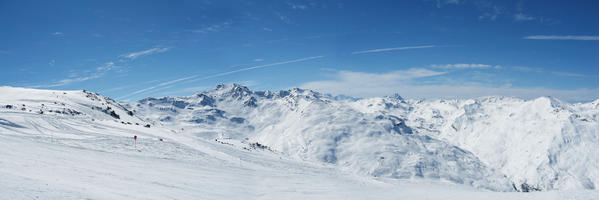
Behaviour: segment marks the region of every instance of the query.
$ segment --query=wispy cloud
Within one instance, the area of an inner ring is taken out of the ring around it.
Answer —
[[[574,73],[564,72],[552,71],[554,72],[550,72],[553,74],[559,76],[576,77],[587,77],[587,75]]]
[[[92,75],[81,77],[68,78],[60,80],[50,84],[42,85],[37,85],[31,86],[29,87],[36,88],[46,88],[57,87],[67,85],[73,83],[81,82],[98,78],[102,75],[99,74],[92,74]]]
[[[134,52],[122,55],[122,57],[127,58],[132,60],[142,56],[150,55],[152,54],[165,52],[171,49],[167,47],[160,48],[158,47],[155,48],[152,48],[147,50],[136,52]]]
[[[309,57],[280,62],[250,67],[235,70],[226,72],[219,73],[207,76],[200,77],[200,75],[196,75],[180,78],[165,82],[146,88],[139,90],[133,92],[118,98],[118,99],[122,99],[153,90],[168,86],[177,83],[188,80],[194,82],[192,81],[197,81],[228,75],[245,71],[253,70],[263,68],[293,63],[311,60],[325,57],[323,56],[312,56],[314,57]]]
[[[305,83],[301,87],[334,94],[341,94],[359,97],[363,97],[382,96],[384,93],[396,91],[396,87],[411,84],[410,82],[414,79],[427,77],[438,76],[447,73],[420,68],[414,68],[406,70],[399,70],[386,73],[371,73],[347,71],[338,71],[333,80],[316,81]]]
[[[95,79],[103,77],[107,72],[114,71],[120,73],[126,72],[122,67],[118,66],[113,62],[108,62],[103,65],[98,66],[95,69],[77,72],[76,70],[70,70],[68,77],[49,84],[38,85],[28,86],[35,88],[44,88],[57,87],[71,84]],[[133,60],[139,57],[157,53],[165,52],[171,49],[167,47],[158,47],[138,52],[134,52],[126,54],[120,56],[120,58],[127,58],[125,59],[119,59],[125,63],[128,59]],[[51,66],[55,66],[55,60],[51,60],[48,64]],[[96,61],[94,59],[90,61]]]
[[[432,48],[437,47],[434,45],[426,45],[422,46],[415,46],[401,47],[387,48],[375,49],[359,51],[352,52],[352,54],[358,54],[373,53],[391,51],[405,50],[414,49]]]
[[[53,32],[55,33],[51,33],[51,35],[56,36],[60,36],[65,35],[61,32]]]
[[[309,57],[292,60],[274,63],[261,65],[250,67],[240,69],[227,72],[220,73],[209,76],[204,77],[195,79],[194,81],[223,76],[241,72],[246,71],[252,70],[269,67],[287,64],[305,61],[322,58],[325,56],[312,56],[314,57]]]
[[[484,64],[447,64],[443,65],[432,65],[430,66],[434,68],[445,69],[481,69],[494,68],[498,69],[502,67],[500,66],[495,66]]]
[[[280,13],[275,11],[276,12],[273,12],[280,20],[287,24],[291,24],[291,20],[286,16]]]
[[[105,89],[98,91],[99,93],[104,94],[110,92],[112,92],[122,90],[127,88],[131,86],[129,85],[130,86],[125,86],[110,88]]]
[[[493,21],[497,19],[498,17],[504,13],[504,9],[502,7],[496,6],[491,6],[488,11],[484,12],[483,14],[479,16],[479,20],[489,19],[489,20]]]
[[[515,21],[528,21],[535,20],[535,17],[521,13],[518,13],[513,16]]]
[[[301,85],[299,87],[337,95],[347,95],[357,97],[370,97],[391,95],[397,93],[408,98],[423,99],[474,98],[484,96],[509,96],[529,99],[541,96],[553,96],[568,101],[589,101],[599,98],[599,88],[583,88],[567,90],[538,87],[532,88],[519,88],[508,85],[502,86],[489,86],[474,82],[468,83],[447,81],[430,84],[423,84],[415,79],[420,78],[444,75],[444,72],[439,72],[423,69],[410,69],[378,74],[376,73],[371,73],[344,71],[340,71],[330,80],[308,82]]]
[[[552,35],[534,35],[530,36],[524,37],[524,39],[544,40],[599,40],[599,36],[584,36],[568,35],[564,36]]]
[[[229,27],[231,24],[231,22],[224,22],[222,23],[209,25],[199,29],[191,30],[191,32],[196,33],[202,33],[217,32],[224,28]]]
[[[467,7],[472,7],[476,9],[480,13],[478,17],[479,20],[489,20],[493,21],[495,20],[506,12],[503,6],[499,5],[501,1],[496,2],[488,0],[471,1],[465,0],[423,0],[426,1],[435,3],[437,8],[441,8],[447,5],[472,5]]]
[[[214,86],[195,86],[193,87],[189,87],[178,89],[171,90],[165,91],[160,93],[161,96],[178,95],[183,95],[193,93],[195,93],[211,89]],[[245,86],[247,86],[246,84]]]
[[[463,2],[464,1],[456,0],[436,0],[436,6],[437,8],[441,8],[444,5],[448,5],[452,4],[457,5]]]
[[[195,76],[191,76],[177,79],[161,83],[154,86],[153,86],[139,90],[133,92],[118,98],[119,99],[121,99],[133,96],[139,94],[156,89],[162,87],[177,83],[183,81],[191,79],[198,77],[198,75],[193,75]]]
[[[294,10],[305,10],[309,7],[307,5],[297,4],[289,2],[287,4]]]
[[[76,73],[72,72],[71,75],[67,78],[56,81],[53,83],[41,85],[35,85],[29,87],[36,88],[46,88],[57,87],[67,85],[74,83],[82,82],[99,78],[105,75],[107,72],[118,68],[118,66],[115,66],[113,62],[109,62],[105,64],[96,68],[96,70],[92,73],[86,73],[86,75],[78,76]]]
[[[480,0],[475,1],[463,0],[424,0],[427,1],[436,3],[436,7],[440,8],[446,5],[470,5],[467,7],[476,9],[477,12],[479,12],[478,17],[479,20],[487,20],[494,21],[500,18],[512,17],[514,21],[520,22],[527,21],[531,21],[535,20],[542,23],[552,21],[549,23],[554,23],[555,20],[544,18],[541,16],[533,16],[529,14],[525,14],[526,12],[523,1],[517,1],[515,9],[504,1]]]
[[[115,62],[108,62],[104,65],[102,65],[96,68],[97,71],[100,72],[104,72],[112,70],[119,68],[119,66],[117,66],[113,63]]]
[[[511,66],[507,68],[507,69],[519,71],[524,72],[531,72],[542,73],[545,71],[541,68],[535,67],[519,66]]]

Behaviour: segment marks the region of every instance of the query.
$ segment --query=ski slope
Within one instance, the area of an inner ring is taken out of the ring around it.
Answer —
[[[502,179],[501,169],[486,164],[487,158],[478,157],[476,149],[466,150],[457,146],[460,140],[451,141],[433,131],[425,132],[416,125],[417,117],[388,112],[381,118],[381,112],[372,107],[386,109],[381,99],[359,100],[339,100],[302,90],[288,91],[294,97],[283,100],[285,106],[256,97],[256,93],[235,85],[230,85],[210,92],[219,94],[198,94],[183,100],[185,105],[169,100],[142,100],[139,107],[133,104],[122,106],[111,100],[90,92],[38,90],[6,87],[0,87],[0,195],[0,199],[253,199],[595,199],[599,192],[581,187],[575,187],[531,193],[497,192],[497,185],[509,184],[509,178]],[[593,116],[592,105],[583,104],[579,108],[585,117]],[[372,117],[379,122],[360,122],[364,116]],[[357,121],[362,125],[360,129],[346,128]],[[411,103],[397,99],[397,108]],[[583,164],[577,167],[590,171],[595,168]],[[139,136],[135,148],[133,144],[133,134]],[[351,135],[344,139],[336,138],[344,133]],[[237,90],[247,95],[237,95],[231,92]],[[401,124],[391,120],[405,119]],[[255,107],[251,102],[251,97],[255,98]],[[171,120],[158,120],[170,116]],[[490,175],[499,176],[489,180]],[[438,164],[427,168],[430,163]],[[193,110],[188,109],[193,102]],[[112,111],[120,117],[115,118]]]

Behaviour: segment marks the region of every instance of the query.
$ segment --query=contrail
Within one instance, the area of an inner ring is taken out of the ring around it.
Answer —
[[[546,40],[599,40],[599,36],[585,36],[567,35],[563,36],[551,35],[534,35],[530,36],[524,37],[524,39]]]
[[[129,97],[138,94],[142,93],[158,88],[177,83],[183,81],[193,79],[192,81],[204,80],[206,79],[223,76],[241,72],[251,70],[280,65],[292,63],[305,61],[315,59],[322,58],[325,56],[313,56],[311,57],[303,58],[286,61],[256,66],[244,68],[227,72],[220,73],[203,77],[197,78],[200,75],[195,75],[181,78],[161,83],[157,85],[136,91],[118,98],[121,99]]]
[[[220,73],[208,76],[195,79],[190,81],[191,82],[195,81],[208,79],[211,78],[223,76],[240,72],[257,69],[273,66],[286,64],[304,61],[321,58],[325,56],[312,56],[314,57],[310,57],[298,59],[287,61],[280,62],[262,65],[244,68],[232,71]]]
[[[360,51],[352,52],[352,54],[356,54],[373,53],[378,52],[393,51],[400,50],[417,49],[426,48],[430,48],[437,47],[434,45],[427,45],[423,46],[414,46],[404,47],[386,48],[376,49]]]

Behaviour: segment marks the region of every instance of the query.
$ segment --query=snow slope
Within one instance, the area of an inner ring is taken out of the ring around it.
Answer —
[[[207,154],[188,146],[176,146],[176,148],[164,148],[174,143],[161,143],[139,139],[139,152],[130,147],[128,138],[114,138],[114,142],[99,144],[95,141],[60,139],[54,139],[26,136],[0,135],[0,185],[0,199],[399,199],[541,199],[545,200],[560,199],[592,199],[598,195],[598,191],[559,191],[528,193],[504,193],[480,191],[458,185],[432,182],[398,181],[363,178],[340,172],[334,168],[275,157],[267,153],[254,151],[238,151],[227,146],[214,143],[204,143],[208,148],[227,151],[229,155],[238,156],[242,161],[224,161],[215,155]],[[174,154],[167,156],[157,155],[149,149],[160,149]]]
[[[527,101],[512,98],[491,97],[485,98],[461,101],[437,101],[415,104],[413,113],[410,117],[409,123],[431,137],[436,137],[472,152],[488,165],[493,166],[504,174],[508,175],[510,181],[520,186],[525,185],[541,190],[578,188],[595,189],[599,181],[599,167],[595,164],[599,159],[599,111],[595,103],[577,104],[568,104],[550,97],[542,97]],[[431,122],[427,122],[430,118],[437,119]]]
[[[599,180],[597,162],[599,158],[599,127],[597,102],[571,105],[549,97],[543,97],[527,101],[513,98],[494,97],[466,100],[415,101],[403,99],[397,95],[393,97],[361,99],[337,98],[308,90],[296,89],[275,92],[265,91],[252,91],[240,85],[219,85],[216,89],[186,97],[148,98],[126,106],[145,119],[185,134],[196,134],[208,139],[221,138],[261,143],[274,150],[296,158],[333,164],[342,169],[369,176],[405,179],[421,178],[444,180],[499,191],[523,191],[565,189],[594,189]]]
[[[113,100],[107,97],[103,97],[98,94],[87,91],[62,91],[42,90],[8,87],[0,87],[1,96],[0,97],[0,105],[3,112],[14,113],[33,113],[56,116],[58,118],[69,117],[67,118],[85,119],[112,120],[131,125],[138,123],[135,125],[146,125],[144,121],[134,116],[132,112],[128,110]],[[43,125],[40,127],[48,127]]]
[[[0,87],[0,199],[296,199],[581,199],[592,199],[599,196],[598,190],[580,190],[587,187],[577,181],[587,178],[594,184],[593,174],[597,170],[590,164],[596,157],[586,153],[595,151],[596,139],[580,133],[596,133],[597,102],[571,105],[561,103],[580,116],[576,119],[589,124],[576,124],[576,130],[566,144],[556,147],[548,145],[556,159],[547,165],[559,174],[570,173],[570,182],[560,180],[552,182],[554,191],[528,193],[498,192],[476,189],[469,186],[499,191],[511,191],[519,177],[532,186],[538,187],[533,180],[547,174],[511,173],[510,168],[494,164],[500,161],[509,166],[523,158],[506,153],[494,155],[481,146],[462,144],[470,141],[466,136],[452,136],[444,129],[458,121],[462,122],[460,134],[476,134],[465,130],[475,122],[459,121],[460,118],[483,120],[460,114],[465,106],[482,100],[435,102],[406,101],[398,97],[363,99],[337,98],[306,90],[297,89],[275,92],[255,92],[238,85],[223,85],[214,90],[187,97],[148,99],[122,106],[108,98],[86,91],[58,91]],[[133,147],[132,135],[138,135],[137,145]],[[480,157],[485,153],[502,158]],[[510,145],[522,151],[527,146]],[[525,101],[511,99],[518,105]],[[430,116],[436,112],[444,118]]]

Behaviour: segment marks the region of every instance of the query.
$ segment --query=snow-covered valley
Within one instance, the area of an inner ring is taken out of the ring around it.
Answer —
[[[0,87],[0,199],[267,199],[593,199],[599,197],[596,187],[599,179],[599,101],[580,104],[570,104],[548,97],[526,100],[503,97],[487,97],[478,99],[421,101],[403,99],[399,96],[363,99],[341,98],[301,89],[278,91],[252,91],[242,85],[219,85],[216,89],[186,97],[149,98],[122,104],[88,91],[58,91]],[[133,140],[135,134],[138,138],[135,145]]]

